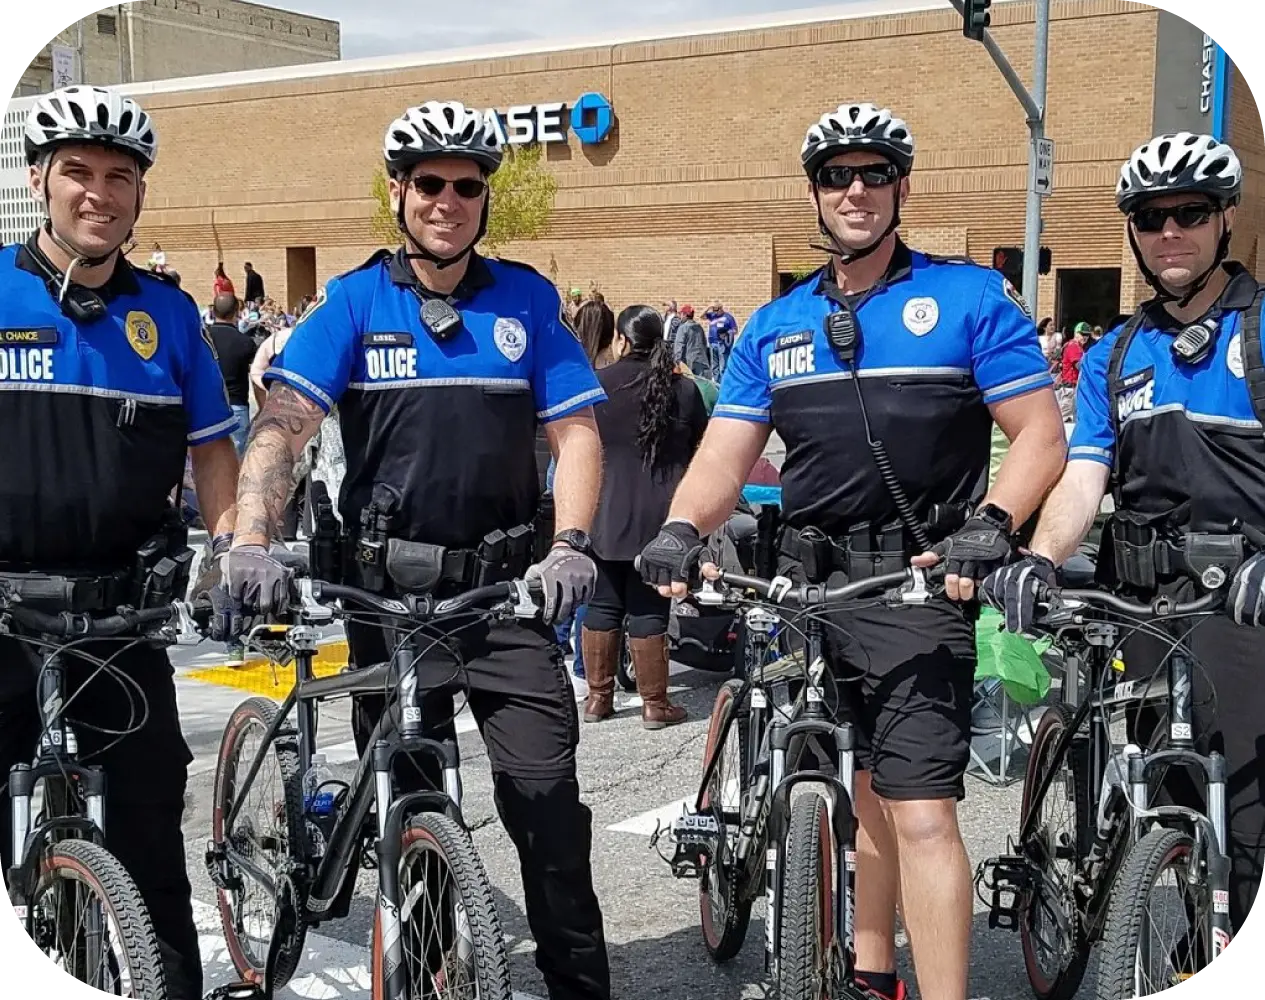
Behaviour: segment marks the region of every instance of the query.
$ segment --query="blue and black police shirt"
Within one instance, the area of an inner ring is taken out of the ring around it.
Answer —
[[[31,244],[0,249],[0,484],[0,563],[12,569],[122,569],[133,565],[137,548],[160,530],[170,494],[182,482],[186,448],[229,436],[236,425],[213,350],[206,340],[196,303],[175,284],[135,269],[120,258],[110,279],[98,292],[108,304],[106,317],[83,325],[64,315],[32,257]]]
[[[462,317],[462,329],[448,341],[437,342],[419,319],[424,291],[402,252],[381,251],[360,268],[329,281],[316,305],[305,314],[264,380],[280,380],[308,396],[326,411],[337,403],[347,465],[339,504],[344,523],[355,525],[377,482],[395,487],[403,497],[403,509],[392,532],[407,539],[455,547],[473,547],[490,531],[527,523],[536,513],[540,492],[534,445],[537,425],[573,414],[606,398],[577,337],[565,321],[558,292],[548,280],[528,266],[471,255],[468,270],[448,300]]]
[[[1171,526],[1196,531],[1225,531],[1236,517],[1265,529],[1265,434],[1253,410],[1242,366],[1241,337],[1244,315],[1259,286],[1240,264],[1226,264],[1232,278],[1209,316],[1219,318],[1216,340],[1208,356],[1194,366],[1178,361],[1171,352],[1173,337],[1184,327],[1156,302],[1143,306],[1143,321],[1120,364],[1120,379],[1108,386],[1108,369],[1115,342],[1124,326],[1108,332],[1100,345],[1083,359],[1078,385],[1076,425],[1070,443],[1068,459],[1099,462],[1111,468],[1119,455],[1119,484],[1123,509],[1147,515],[1169,515]]]
[[[884,442],[899,480],[918,516],[925,519],[932,505],[978,500],[986,484],[992,423],[988,406],[1053,384],[1032,322],[1018,295],[1001,274],[964,261],[940,259],[913,252],[899,241],[887,274],[873,290],[851,298],[862,332],[856,364],[873,435]],[[781,474],[784,515],[794,527],[815,526],[833,535],[867,521],[885,527],[899,518],[868,447],[851,370],[833,354],[825,332],[825,319],[841,307],[825,294],[823,283],[834,280],[828,265],[755,313],[734,345],[713,416],[771,423],[787,447]]]

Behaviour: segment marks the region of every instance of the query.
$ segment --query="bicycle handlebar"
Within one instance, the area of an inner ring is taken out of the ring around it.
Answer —
[[[1217,610],[1224,603],[1225,595],[1223,591],[1212,592],[1190,602],[1177,602],[1166,596],[1157,597],[1151,604],[1143,604],[1100,591],[1050,588],[1047,596],[1045,617],[1069,609],[1077,603],[1094,607],[1114,610],[1128,615],[1158,618],[1184,616]]]
[[[912,567],[833,588],[817,584],[794,585],[790,579],[780,576],[770,580],[733,573],[721,569],[718,581],[733,588],[754,590],[761,597],[775,604],[790,604],[801,607],[840,603],[848,600],[909,586],[900,593],[901,604],[924,604],[932,595],[927,586],[931,579],[943,576],[942,564],[929,570]],[[691,595],[702,604],[722,603],[724,595],[704,589]],[[710,595],[716,595],[720,600],[713,599]]]
[[[14,602],[4,604],[3,611],[24,627],[46,636],[63,639],[115,637],[134,632],[141,632],[151,627],[166,625],[174,619],[178,622],[177,639],[193,636],[200,638],[208,626],[212,615],[212,606],[209,601],[185,602],[178,601],[161,607],[140,610],[121,608],[116,615],[94,617],[89,613],[62,612],[57,614],[47,614]]]
[[[544,594],[539,580],[525,581],[517,579],[476,588],[450,598],[439,599],[429,596],[404,595],[399,598],[390,598],[354,587],[322,581],[304,579],[295,581],[299,592],[301,607],[310,612],[319,608],[328,613],[327,603],[339,600],[388,615],[422,621],[454,616],[472,609],[503,602],[513,602],[515,617],[534,617],[540,610],[538,599]]]

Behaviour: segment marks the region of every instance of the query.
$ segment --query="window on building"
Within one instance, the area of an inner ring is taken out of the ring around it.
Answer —
[[[1105,326],[1120,312],[1121,268],[1059,268],[1057,272],[1057,299],[1056,320],[1057,328],[1071,330],[1079,321]]]
[[[116,15],[100,13],[97,16],[97,28],[98,34],[114,36],[117,32],[117,26]]]

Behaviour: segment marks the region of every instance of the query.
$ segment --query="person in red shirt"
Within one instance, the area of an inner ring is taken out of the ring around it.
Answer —
[[[213,294],[216,296],[223,294],[235,295],[235,290],[231,281],[225,273],[223,264],[221,261],[217,266],[215,272],[215,278],[213,286]]]
[[[1073,339],[1065,345],[1061,359],[1061,384],[1070,387],[1076,386],[1078,380],[1080,364],[1085,354],[1085,349],[1091,329],[1090,325],[1085,322],[1079,322],[1075,328]]]

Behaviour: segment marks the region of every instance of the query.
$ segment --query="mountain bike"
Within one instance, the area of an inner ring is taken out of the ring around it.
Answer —
[[[47,614],[23,603],[21,580],[0,580],[0,633],[40,650],[41,663],[36,687],[41,731],[32,764],[15,764],[7,778],[11,805],[11,866],[5,874],[9,899],[28,936],[53,963],[75,979],[107,994],[153,1000],[168,996],[165,975],[152,921],[133,878],[106,847],[105,772],[80,759],[78,736],[66,712],[83,691],[67,698],[66,661],[74,655],[94,659],[76,648],[82,641],[115,638],[172,644],[200,641],[210,610],[209,605],[173,604],[145,610],[122,608],[114,615],[97,617],[84,613]],[[109,661],[96,661],[99,673],[126,683]]]
[[[1075,704],[1065,700],[1049,709],[1034,733],[1025,779],[1020,830],[1008,855],[983,861],[976,874],[977,895],[990,907],[989,926],[1019,931],[1029,981],[1039,1000],[1065,1000],[1077,995],[1094,943],[1103,943],[1096,995],[1103,1000],[1143,996],[1170,987],[1210,963],[1229,944],[1227,828],[1224,757],[1196,754],[1192,715],[1192,675],[1197,666],[1181,642],[1167,635],[1171,652],[1149,680],[1119,681],[1119,645],[1138,629],[1156,632],[1151,621],[1197,619],[1212,613],[1224,596],[1215,592],[1187,604],[1161,597],[1149,606],[1093,590],[1052,590],[1034,629],[1050,635],[1064,648],[1068,679],[1085,680],[1086,696]],[[1169,734],[1164,749],[1112,744],[1112,716],[1145,705],[1167,705]],[[1166,768],[1187,767],[1202,778],[1208,814],[1184,807],[1152,805]],[[1176,892],[1186,935],[1158,949],[1153,946],[1151,904],[1163,902],[1169,888]]]
[[[743,945],[754,901],[763,893],[766,900],[765,967],[785,1000],[865,1000],[869,995],[855,986],[854,891],[856,855],[854,810],[855,735],[852,724],[835,722],[827,705],[824,612],[845,610],[860,600],[897,607],[921,604],[932,598],[923,570],[910,569],[835,588],[818,585],[793,586],[786,578],[767,580],[721,571],[718,590],[706,587],[695,596],[702,603],[747,605],[742,621],[747,638],[746,675],[727,681],[718,694],[709,725],[701,784],[693,807],[651,839],[655,848],[666,837],[675,847],[669,862],[676,877],[699,879],[700,912],[705,946],[718,963],[734,957]],[[786,630],[802,633],[801,650],[772,659]],[[800,609],[796,618],[784,618],[781,607]],[[757,593],[756,601],[740,598],[739,589]],[[805,754],[811,754],[818,766],[806,764]]]
[[[223,989],[221,997],[269,997],[297,971],[307,928],[347,916],[360,867],[378,869],[378,893],[372,944],[372,994],[375,1000],[474,1000],[511,1000],[509,969],[492,889],[461,814],[462,790],[456,741],[431,739],[423,732],[422,699],[426,691],[453,681],[450,667],[435,668],[422,658],[451,625],[454,632],[476,620],[531,618],[540,612],[536,593],[522,580],[481,587],[455,597],[405,596],[395,600],[351,587],[300,579],[295,625],[256,633],[253,643],[295,663],[295,686],[281,707],[265,698],[249,698],[234,711],[223,734],[215,782],[211,838],[205,860],[216,889],[229,955],[244,984]],[[303,810],[301,780],[311,764],[320,705],[331,698],[386,694],[389,701],[349,784],[337,783],[333,817],[315,832]],[[312,672],[320,625],[351,616],[348,608],[365,609],[402,636],[388,662],[319,679]],[[441,778],[435,788],[399,795],[392,778],[394,761],[405,753],[434,763]]]

